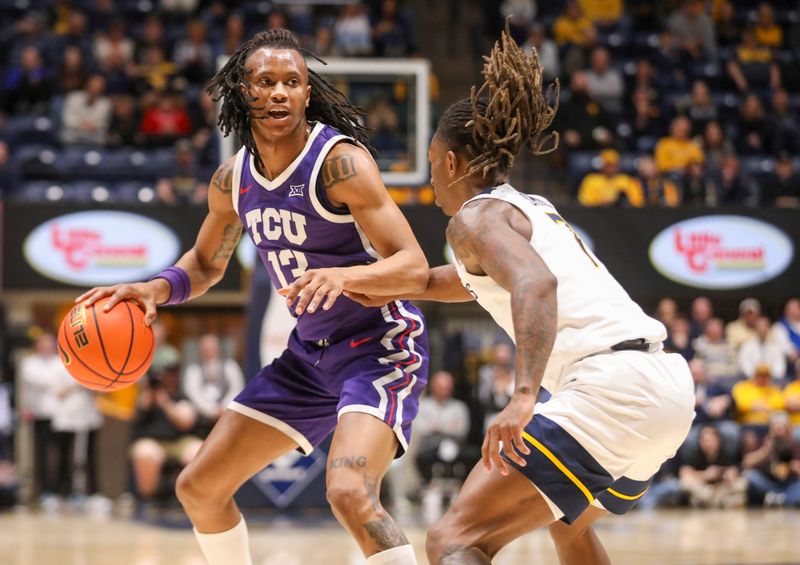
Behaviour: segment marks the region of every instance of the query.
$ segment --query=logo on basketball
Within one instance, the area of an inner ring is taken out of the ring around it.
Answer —
[[[79,350],[89,344],[89,341],[85,329],[84,307],[81,304],[72,308],[69,315],[69,321],[73,337]]]
[[[25,258],[34,269],[44,276],[63,283],[84,286],[109,284],[145,278],[174,262],[179,253],[179,240],[171,230],[157,221],[133,213],[113,211],[87,211],[63,215],[39,225],[26,238],[23,248]]]
[[[688,286],[713,289],[732,289],[745,287],[766,282],[781,274],[789,265],[793,256],[793,244],[785,233],[766,222],[741,216],[722,215],[699,217],[679,222],[664,230],[655,237],[650,246],[649,254],[652,264],[666,278]]]

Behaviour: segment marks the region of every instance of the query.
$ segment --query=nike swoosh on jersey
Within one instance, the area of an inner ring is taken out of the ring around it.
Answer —
[[[248,186],[240,188],[240,194],[243,194],[249,191],[254,185],[252,183],[248,185]]]
[[[371,336],[360,340],[351,340],[350,345],[351,349],[359,346],[371,340],[372,338]]]

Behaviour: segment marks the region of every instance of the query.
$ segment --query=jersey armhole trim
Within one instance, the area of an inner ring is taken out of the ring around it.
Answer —
[[[233,207],[238,216],[239,212],[238,205],[239,195],[239,191],[241,187],[241,179],[244,159],[246,152],[245,147],[242,147],[237,154],[236,157],[233,170],[231,191]]]
[[[336,135],[328,140],[321,149],[313,168],[309,181],[309,190],[311,203],[317,213],[323,218],[333,223],[354,223],[354,217],[348,212],[342,213],[340,212],[336,213],[327,208],[321,200],[319,192],[318,180],[319,172],[327,156],[333,147],[340,142],[345,141],[355,143],[353,139],[344,135]]]
[[[503,201],[511,205],[522,213],[524,217],[528,220],[531,226],[531,237],[528,239],[529,243],[534,244],[534,233],[535,225],[533,217],[521,206],[521,203],[516,202],[509,198],[499,195],[493,195],[488,193],[486,194],[480,194],[470,199],[470,202],[482,199],[490,199]]]

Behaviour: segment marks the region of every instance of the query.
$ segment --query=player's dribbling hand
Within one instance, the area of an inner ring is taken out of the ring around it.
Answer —
[[[509,403],[494,419],[487,430],[482,447],[482,460],[487,470],[491,471],[492,467],[497,467],[501,474],[508,475],[509,471],[508,466],[501,456],[501,442],[503,454],[518,465],[525,467],[526,463],[519,453],[527,455],[531,452],[527,446],[522,435],[524,428],[529,422],[533,415],[536,400],[534,395],[526,394],[515,394]]]
[[[345,268],[326,268],[307,271],[286,288],[278,292],[285,296],[289,307],[294,306],[295,313],[299,315],[306,311],[310,314],[314,312],[321,306],[323,310],[329,310],[334,304],[337,298],[343,293],[346,279]]]
[[[343,295],[352,300],[366,307],[381,307],[395,300],[395,297],[383,296],[376,296],[353,292],[344,290]]]
[[[156,279],[152,281],[136,283],[127,283],[106,287],[95,287],[75,299],[75,303],[84,302],[86,306],[90,306],[102,298],[110,297],[104,307],[104,311],[109,311],[120,302],[127,300],[131,300],[139,304],[145,311],[144,322],[148,326],[156,319],[157,291],[159,284],[170,284],[162,279]]]

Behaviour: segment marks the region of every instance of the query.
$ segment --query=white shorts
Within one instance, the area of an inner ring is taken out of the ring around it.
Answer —
[[[568,367],[563,374],[560,389],[536,405],[534,416],[525,431],[525,438],[532,448],[525,467],[518,467],[547,499],[556,516],[571,524],[591,503],[620,514],[630,509],[647,488],[652,477],[666,460],[673,456],[687,435],[694,416],[694,385],[687,363],[680,355],[661,352],[620,351],[588,357]]]

